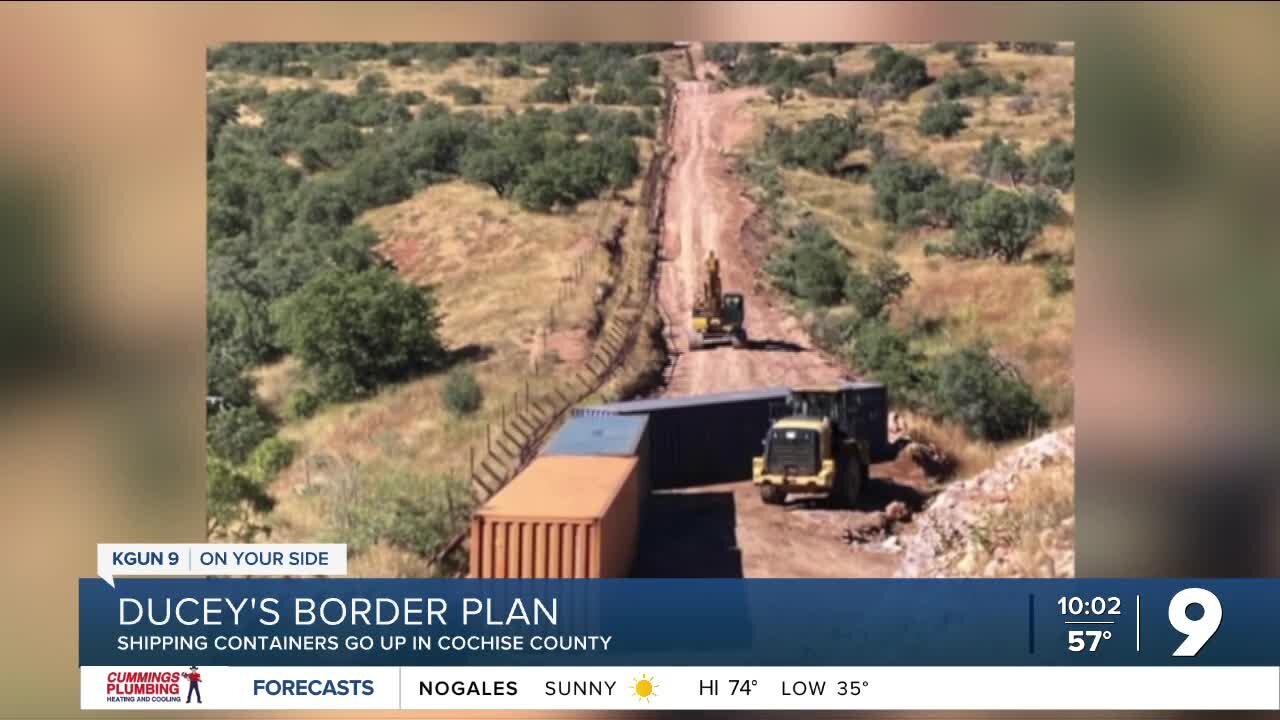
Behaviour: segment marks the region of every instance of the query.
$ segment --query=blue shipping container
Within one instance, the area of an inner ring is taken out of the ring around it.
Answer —
[[[720,393],[664,399],[621,402],[585,409],[583,414],[609,414],[629,416],[648,415],[649,457],[647,472],[650,487],[657,489],[685,487],[751,479],[751,457],[762,453],[762,443],[770,424],[770,408],[786,400],[788,390],[784,386],[747,391]]]
[[[622,415],[587,411],[582,409],[576,409],[541,451],[542,455],[613,456],[633,456],[638,459],[637,468],[643,495],[651,489],[649,464],[650,446],[648,430],[649,419],[647,415]]]
[[[639,415],[589,414],[576,410],[552,438],[542,453],[548,455],[589,455],[634,456],[640,455],[642,442],[646,440],[647,416]]]

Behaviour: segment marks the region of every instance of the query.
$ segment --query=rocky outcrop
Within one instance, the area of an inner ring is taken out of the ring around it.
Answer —
[[[992,467],[972,477],[952,483],[913,518],[914,532],[901,538],[904,550],[898,577],[1071,577],[1074,573],[1074,427],[1045,434],[1010,453]]]

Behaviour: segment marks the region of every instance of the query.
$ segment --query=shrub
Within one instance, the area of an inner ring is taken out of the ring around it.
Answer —
[[[565,104],[572,101],[572,83],[568,78],[562,75],[553,75],[533,88],[527,96],[525,101],[532,102]]]
[[[469,499],[464,480],[438,476],[424,476],[406,468],[380,464],[360,466],[346,470],[326,487],[325,502],[334,541],[347,543],[352,552],[358,553],[380,542],[388,542],[421,555],[428,555],[442,546],[452,535],[469,512]]]
[[[766,135],[765,146],[783,165],[804,168],[828,174],[836,174],[845,155],[863,144],[864,138],[860,130],[860,118],[852,112],[844,119],[829,114],[817,120],[807,122],[794,132],[774,127]]]
[[[871,182],[875,195],[875,216],[901,227],[911,226],[924,221],[925,193],[928,188],[946,180],[941,172],[934,166],[924,161],[904,160],[891,160],[877,163],[871,174]]]
[[[663,104],[663,93],[656,88],[651,86],[646,86],[635,90],[631,90],[629,98],[630,104],[640,106],[657,106]]]
[[[594,98],[595,103],[603,105],[620,105],[627,103],[628,95],[626,89],[616,84],[602,84],[596,91]]]
[[[327,399],[341,400],[363,395],[386,383],[401,380],[416,372],[440,367],[446,354],[438,336],[439,323],[431,290],[407,283],[388,267],[380,266],[356,272],[333,268],[318,274],[297,291],[272,307],[281,342],[316,376],[319,395]]]
[[[521,72],[521,67],[519,63],[513,60],[507,59],[503,59],[498,62],[495,69],[497,76],[502,78],[506,78],[518,76]]]
[[[524,209],[539,212],[549,212],[557,205],[568,206],[573,204],[573,196],[571,192],[572,179],[567,168],[561,163],[553,161],[542,161],[526,169],[522,178],[512,191],[512,196]]]
[[[886,45],[879,45],[870,52],[877,62],[869,75],[873,81],[887,85],[896,97],[905,97],[915,90],[928,84],[930,79],[927,73],[927,67],[923,60],[911,54],[896,50]]]
[[[405,67],[412,64],[413,56],[411,51],[407,50],[396,50],[388,55],[388,65],[392,67]]]
[[[489,186],[501,197],[506,197],[519,179],[519,169],[515,159],[509,152],[496,147],[468,152],[462,159],[461,172],[466,179]]]
[[[1054,55],[1057,51],[1057,44],[1054,42],[1033,42],[1026,41],[1022,42],[998,42],[997,45],[1000,49],[1011,49],[1016,52],[1035,55]]]
[[[856,268],[850,270],[846,279],[845,294],[863,319],[877,318],[890,306],[898,301],[912,282],[912,277],[890,256],[884,255],[875,259],[866,272]]]
[[[484,100],[483,92],[478,88],[452,80],[444,83],[437,89],[438,92],[449,95],[457,106],[467,106],[481,104]]]
[[[264,485],[274,479],[278,474],[292,463],[297,447],[296,443],[283,439],[276,435],[265,440],[251,453],[246,464],[246,468],[254,480],[260,485]]]
[[[1032,195],[991,189],[965,209],[962,222],[955,235],[952,250],[962,257],[997,257],[1007,262],[1013,262],[1021,258],[1026,249],[1035,238],[1039,236],[1046,221],[1047,210],[1038,207],[1044,200],[1034,200]]]
[[[469,415],[479,410],[483,402],[483,392],[471,370],[461,366],[450,371],[441,389],[441,398],[447,410],[455,416]]]
[[[1007,109],[1016,116],[1024,116],[1032,112],[1034,108],[1034,98],[1029,95],[1021,95],[1008,101],[1006,105]]]
[[[343,186],[352,208],[357,213],[365,209],[398,202],[408,197],[412,192],[413,186],[404,156],[390,148],[363,153],[352,162],[343,181]]]
[[[1057,188],[1064,191],[1069,190],[1074,183],[1074,145],[1059,138],[1052,138],[1049,142],[1039,148],[1032,154],[1029,162],[1031,177],[1035,182]]]
[[[964,97],[1001,94],[1017,92],[1021,90],[1019,86],[1006,80],[1002,74],[997,71],[986,72],[975,67],[945,74],[938,83],[936,91],[938,98],[952,100]]]
[[[888,386],[891,390],[895,405],[908,408],[920,407],[927,399],[927,390],[931,385],[930,373],[924,356],[911,348],[907,338],[882,319],[873,318],[861,322],[853,336],[849,351],[854,364]]]
[[[958,43],[953,52],[955,58],[962,67],[970,67],[976,58],[977,50],[973,44],[969,43]]]
[[[350,161],[364,145],[364,136],[350,123],[339,121],[317,125],[311,132],[311,137],[302,148],[302,153],[312,153],[322,166],[331,168],[340,166]],[[307,168],[313,170],[318,168]]]
[[[206,461],[208,511],[211,518],[219,525],[225,528],[232,523],[243,518],[247,509],[262,512],[269,511],[274,505],[272,498],[252,479],[248,473],[225,460],[208,455]]]
[[[827,229],[816,223],[808,222],[793,228],[789,239],[780,252],[771,257],[766,268],[777,285],[791,294],[820,306],[833,305],[842,299],[848,266],[848,262],[844,252]]]
[[[785,101],[793,96],[793,92],[791,88],[785,85],[778,83],[769,86],[767,90],[767,94],[777,107],[781,107]]]
[[[986,181],[977,181],[968,179],[952,180],[944,179],[927,187],[924,192],[924,207],[919,216],[919,222],[937,227],[955,227],[962,222],[966,208],[992,188]]]
[[[1023,196],[1027,203],[1029,215],[1032,223],[1038,226],[1056,224],[1063,219],[1064,211],[1055,192],[1046,188],[1038,188]]]
[[[301,420],[309,418],[317,412],[321,404],[320,398],[313,392],[305,388],[300,388],[291,392],[287,398],[285,412],[287,417],[292,420]]]
[[[207,445],[212,454],[235,464],[242,464],[256,447],[275,432],[275,426],[270,417],[258,406],[251,404],[221,411],[208,418]]]
[[[1016,141],[1006,142],[999,134],[993,134],[983,143],[971,164],[973,171],[980,176],[992,180],[1016,183],[1021,182],[1026,175],[1027,167],[1019,151],[1019,146]]]
[[[381,72],[373,72],[362,76],[357,83],[356,90],[359,95],[369,95],[377,93],[390,86],[387,76]]]
[[[1023,436],[1048,422],[1048,416],[1028,385],[1015,373],[992,356],[987,346],[978,343],[943,356],[937,361],[934,382],[935,409],[942,416],[961,424],[975,437],[997,442]]]
[[[1044,276],[1051,296],[1058,296],[1073,289],[1074,282],[1066,264],[1059,258],[1055,258],[1044,265]]]
[[[965,120],[973,114],[970,108],[962,103],[948,101],[929,104],[921,114],[919,121],[919,130],[926,135],[939,135],[945,138],[952,138],[967,126]]]
[[[391,98],[395,103],[406,106],[415,105],[421,105],[426,102],[426,96],[422,91],[416,90],[397,91]]]

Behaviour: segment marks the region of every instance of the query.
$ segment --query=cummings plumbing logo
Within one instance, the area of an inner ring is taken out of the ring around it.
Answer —
[[[203,703],[200,691],[202,679],[198,666],[192,666],[186,671],[140,670],[120,670],[107,672],[105,689],[108,702],[117,703],[176,703],[183,702],[183,692],[185,688],[186,703],[190,703],[194,700],[198,705]]]

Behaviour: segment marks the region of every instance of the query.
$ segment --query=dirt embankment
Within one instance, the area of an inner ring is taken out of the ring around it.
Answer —
[[[714,93],[710,82],[685,82],[678,85],[673,136],[674,164],[668,181],[659,278],[659,302],[668,326],[668,349],[675,363],[663,394],[667,397],[771,386],[831,382],[845,378],[846,371],[815,348],[798,320],[757,283],[759,248],[747,248],[746,222],[756,210],[731,166],[732,159],[723,152],[748,138],[755,122],[741,104],[759,90],[742,89]],[[785,507],[765,505],[749,479],[655,494],[635,574],[644,576],[851,577],[889,577],[899,563],[899,549],[894,543],[851,543],[851,532],[878,521],[895,502],[911,511],[923,504],[928,480],[915,464],[903,460],[874,467],[856,509],[836,508],[824,498],[793,497]],[[742,292],[746,301],[746,326],[751,341],[746,348],[723,347],[688,352],[690,310],[703,280],[703,261],[710,249],[720,258],[723,290]]]
[[[1019,448],[992,467],[968,479],[951,484],[934,498],[926,510],[915,515],[913,532],[902,540],[906,551],[897,575],[904,577],[1027,577],[1071,577],[1074,572],[1074,426],[1043,435]]]

